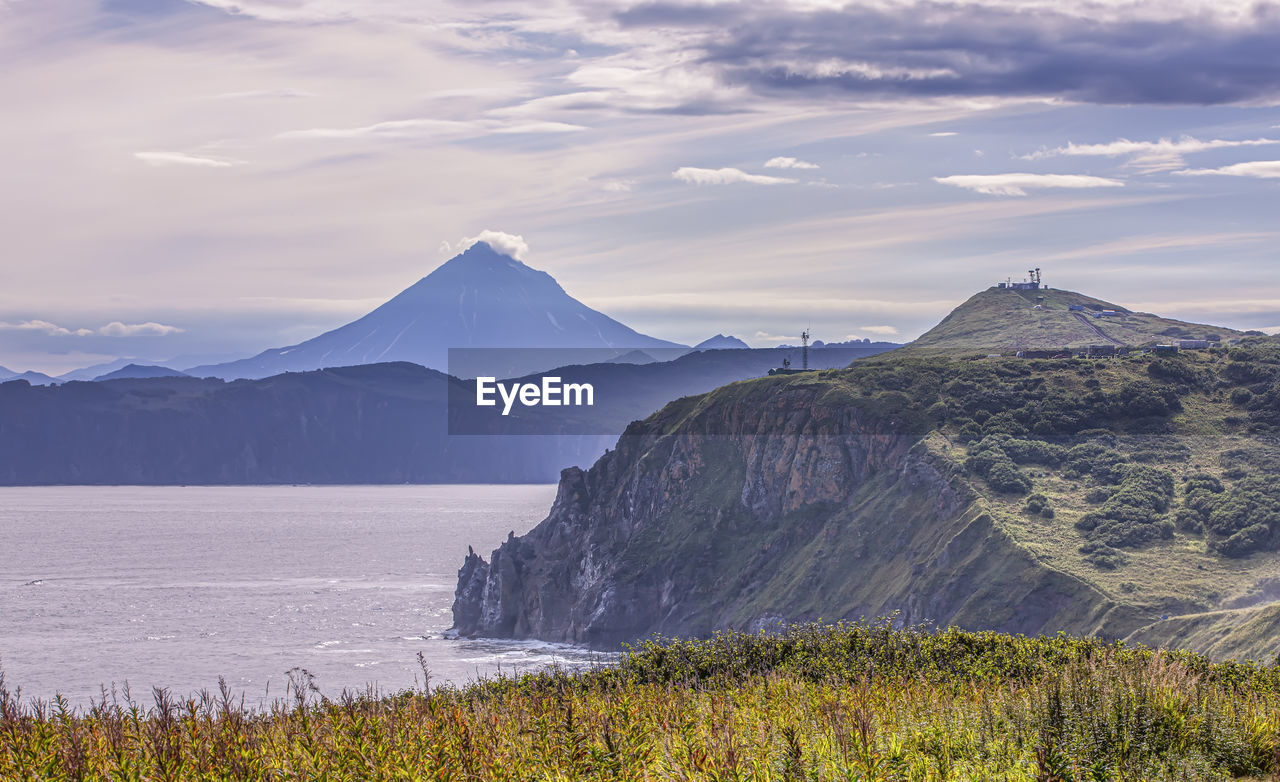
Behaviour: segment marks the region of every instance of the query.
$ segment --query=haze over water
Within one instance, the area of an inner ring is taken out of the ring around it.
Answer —
[[[591,659],[586,652],[549,644],[445,639],[457,570],[469,544],[486,554],[512,531],[521,535],[544,517],[554,497],[555,486],[449,486],[263,487],[0,487],[0,660],[10,689],[21,685],[24,697],[50,698],[59,691],[78,707],[99,696],[101,685],[128,682],[136,699],[150,706],[152,686],[169,687],[177,696],[216,687],[220,675],[251,704],[284,695],[288,669],[305,667],[326,696],[375,684],[384,692],[407,688],[422,678],[415,654],[423,651],[435,681],[462,683],[479,675],[536,668],[555,660],[570,663]]]

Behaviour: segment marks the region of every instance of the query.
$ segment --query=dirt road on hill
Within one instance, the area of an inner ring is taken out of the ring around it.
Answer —
[[[1079,313],[1072,313],[1079,321],[1085,325],[1100,338],[1118,346],[1125,344],[1107,335],[1100,327],[1089,321],[1091,320],[1087,317]]]

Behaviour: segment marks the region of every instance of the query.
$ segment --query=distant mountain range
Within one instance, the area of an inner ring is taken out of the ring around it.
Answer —
[[[478,242],[378,308],[358,320],[295,345],[267,350],[251,358],[184,369],[189,375],[224,378],[262,378],[288,371],[303,371],[326,367],[404,361],[448,372],[448,348],[559,349],[607,348],[620,354],[645,348],[681,348],[686,346],[644,335],[574,299],[547,273],[532,268],[510,256],[499,253],[485,242]],[[517,373],[552,368],[556,362],[539,366],[511,367]]]
[[[701,342],[694,346],[696,350],[726,349],[746,349],[750,347],[748,344],[734,336],[728,336],[717,333],[716,335]]]
[[[54,379],[60,382],[75,381],[92,381],[133,364],[139,364],[142,360],[134,358],[123,357],[114,360],[89,366],[63,373]],[[169,362],[151,362],[166,364]]]
[[[565,466],[590,463],[614,443],[629,422],[647,416],[671,400],[765,374],[793,351],[763,349],[698,351],[671,361],[644,364],[606,363],[556,369],[566,382],[593,382],[597,404],[579,414],[563,416],[516,415],[499,420],[508,426],[494,430],[487,421],[462,421],[464,430],[451,430],[449,395],[457,392],[474,399],[474,385],[410,363],[387,363],[283,374],[264,379],[228,381],[187,377],[127,378],[37,387],[21,380],[0,383],[0,485],[95,484],[186,484],[540,482],[555,481]],[[842,367],[857,359],[896,347],[885,343],[858,348],[810,350],[810,364],[816,367]],[[498,432],[484,437],[450,437],[451,433]]]
[[[33,385],[43,385],[54,382],[54,378],[42,373],[30,371],[20,373],[0,366],[0,382],[4,382],[17,379],[25,380]]]
[[[164,366],[129,363],[123,367],[96,377],[95,381],[102,381],[124,379],[136,379],[170,377],[190,377],[190,375]]]

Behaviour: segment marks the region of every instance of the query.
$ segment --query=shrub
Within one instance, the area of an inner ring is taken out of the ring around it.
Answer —
[[[1001,445],[1006,454],[1017,464],[1027,464],[1032,463],[1050,466],[1056,466],[1060,464],[1066,451],[1062,446],[1040,440],[1010,438]]]
[[[1183,507],[1177,510],[1174,516],[1175,527],[1179,530],[1184,532],[1195,533],[1203,532],[1204,526],[1204,520],[1200,513],[1192,509]]]
[[[1224,555],[1233,558],[1242,557],[1272,547],[1273,525],[1262,523],[1257,523],[1249,526],[1216,543],[1214,548]]]
[[[1055,514],[1048,499],[1045,495],[1036,492],[1028,497],[1023,509],[1025,513],[1036,515],[1041,515],[1047,518],[1053,518]]]
[[[1184,481],[1184,493],[1189,494],[1198,489],[1202,489],[1215,494],[1223,492],[1224,488],[1221,480],[1211,474],[1200,472],[1187,477]]]
[[[1203,489],[1197,489],[1187,497],[1187,505],[1199,514],[1206,529],[1214,535],[1213,548],[1226,556],[1239,557],[1259,551],[1280,549],[1280,487],[1273,481],[1260,477],[1244,478],[1230,489],[1215,494]]]
[[[1108,487],[1094,487],[1087,492],[1084,497],[1086,501],[1092,504],[1098,504],[1103,503],[1112,496],[1113,490]]]
[[[1119,482],[1123,478],[1126,456],[1100,442],[1092,441],[1077,445],[1067,450],[1064,457],[1064,472],[1068,477],[1077,478],[1088,474],[1100,483],[1111,484]]]
[[[1174,523],[1164,516],[1174,495],[1174,478],[1166,471],[1142,465],[1131,465],[1126,468],[1120,486],[1108,497],[1099,510],[1084,514],[1076,523],[1076,527],[1086,533],[1086,537],[1091,543],[1115,548],[1136,547],[1156,539],[1173,537]]]
[[[994,490],[1004,493],[1024,494],[1030,491],[1032,487],[1031,481],[1019,471],[1012,461],[997,462],[990,470],[986,477],[988,483]]]
[[[1112,570],[1127,564],[1128,558],[1124,553],[1101,543],[1089,543],[1080,547],[1079,551],[1085,555],[1085,561],[1101,569]]]

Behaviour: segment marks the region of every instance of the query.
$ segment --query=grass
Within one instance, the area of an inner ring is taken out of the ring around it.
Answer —
[[[1043,349],[1108,344],[1090,326],[1096,326],[1116,342],[1134,346],[1183,338],[1202,338],[1210,334],[1226,338],[1240,335],[1234,330],[1185,322],[1132,311],[1104,301],[1070,291],[1054,289],[1019,291],[991,288],[974,295],[932,329],[913,342],[905,351],[915,353],[967,351],[1002,352],[1025,349]],[[1099,319],[1092,318],[1090,313],[1104,309],[1118,310],[1115,316]],[[1074,305],[1085,307],[1079,314],[1068,309]],[[1077,315],[1085,316],[1083,323]]]
[[[777,636],[723,634],[704,641],[660,640],[644,644],[614,666],[575,673],[557,671],[484,681],[461,689],[428,687],[383,698],[348,693],[334,701],[320,698],[308,676],[294,676],[289,699],[259,712],[243,708],[224,690],[179,701],[159,689],[149,709],[109,694],[84,713],[73,713],[60,702],[23,704],[0,684],[0,779],[222,780],[255,779],[411,780],[1203,780],[1280,777],[1280,668],[1213,662],[1194,654],[1161,652],[1091,640],[894,629],[887,623],[799,627]]]

